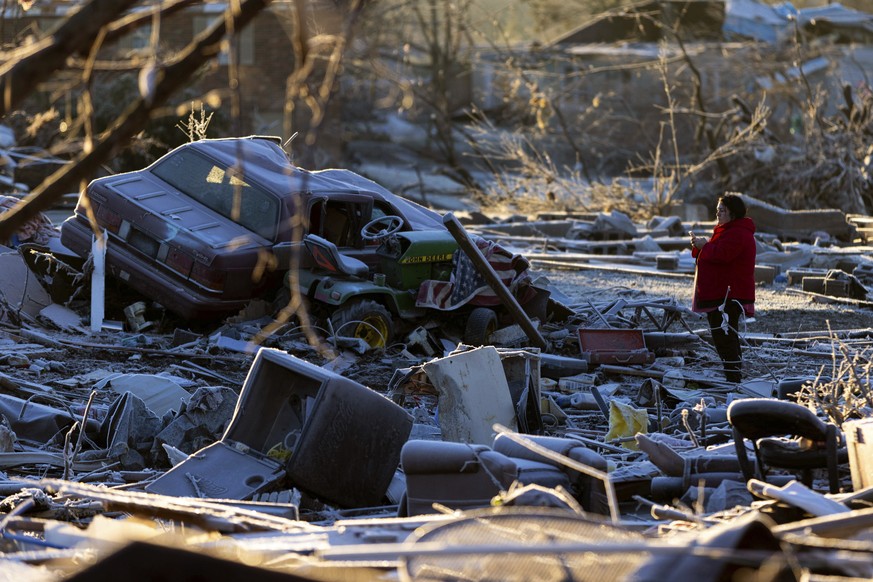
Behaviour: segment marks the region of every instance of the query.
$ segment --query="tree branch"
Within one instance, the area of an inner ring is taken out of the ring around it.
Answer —
[[[0,70],[0,117],[15,109],[39,84],[65,65],[67,58],[73,54],[86,52],[99,30],[136,3],[136,0],[93,0],[72,15],[52,34],[47,35],[34,45],[14,51],[12,57]]]
[[[129,14],[110,24],[106,27],[108,28],[104,42],[109,43],[114,42],[124,35],[132,31],[152,22],[155,13],[160,13],[161,18],[165,18],[185,8],[196,4],[199,0],[168,0],[162,4],[145,10]]]
[[[219,53],[221,41],[227,32],[229,21],[236,32],[240,30],[269,4],[271,0],[243,0],[236,11],[231,8],[209,28],[195,38],[173,63],[158,68],[153,93],[137,100],[116,121],[113,127],[100,136],[92,150],[83,152],[70,164],[55,172],[13,209],[0,216],[0,240],[7,238],[22,224],[50,206],[64,194],[70,191],[80,182],[89,178],[102,162],[111,156],[114,150],[141,130],[147,124],[151,112],[170,98],[205,63]]]

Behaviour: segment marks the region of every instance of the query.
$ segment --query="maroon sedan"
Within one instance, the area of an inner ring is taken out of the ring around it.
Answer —
[[[306,233],[314,233],[336,244],[345,253],[371,263],[374,249],[360,236],[363,225],[382,216],[400,216],[403,220],[402,230],[444,229],[441,215],[391,193],[375,183],[349,170],[306,171],[292,165],[277,138],[248,137],[202,140],[180,146],[142,170],[96,179],[82,192],[74,214],[61,227],[61,242],[83,258],[90,254],[94,229],[89,219],[89,207],[98,227],[108,233],[106,264],[109,273],[167,309],[186,319],[210,319],[236,312],[255,297],[266,297],[281,287],[292,250]]]

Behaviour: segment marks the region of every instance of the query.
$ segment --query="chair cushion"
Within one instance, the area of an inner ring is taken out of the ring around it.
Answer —
[[[401,449],[401,465],[405,473],[410,474],[465,473],[474,473],[478,471],[478,456],[486,452],[491,452],[490,448],[484,445],[427,440],[408,440]]]
[[[401,452],[401,465],[406,477],[406,515],[414,515],[433,512],[432,505],[438,503],[456,509],[463,509],[489,506],[491,499],[502,490],[506,490],[517,479],[518,467],[513,460],[483,445],[423,440],[411,440],[406,443]]]
[[[546,479],[556,479],[556,476],[549,476],[544,472],[536,474],[525,470],[524,463],[533,463],[549,465],[566,475],[571,485],[570,489],[585,510],[608,515],[609,510],[603,483],[598,479],[590,477],[556,461],[547,458],[514,441],[502,433],[494,439],[494,450],[507,455],[519,465],[519,480],[523,483],[534,483],[546,486],[550,486]],[[606,459],[595,451],[588,448],[582,443],[574,439],[533,435],[523,435],[528,439],[537,444],[599,471],[606,472],[608,467]],[[566,486],[562,480],[552,482]]]
[[[336,270],[343,274],[359,277],[366,277],[368,273],[369,269],[368,265],[362,261],[354,257],[341,253],[334,243],[314,234],[309,234],[304,237],[304,244],[312,256],[318,266],[327,270]]]
[[[539,462],[520,458],[512,458],[518,469],[518,474],[517,479],[522,485],[535,484],[545,487],[554,488],[560,486],[570,491],[572,491],[569,475],[552,464]]]
[[[751,398],[733,401],[728,408],[727,415],[729,423],[738,429],[744,437],[756,440],[764,437],[784,435],[804,437],[819,442],[826,440],[827,424],[809,409],[797,403],[766,398]]]
[[[760,438],[757,443],[763,464],[775,467],[789,469],[809,469],[827,467],[827,450],[823,447],[804,439],[797,439],[775,438]],[[846,447],[837,450],[837,463],[844,463],[848,461],[848,453]]]
[[[607,471],[607,463],[606,459],[580,442],[569,438],[553,437],[530,435],[525,435],[525,438],[541,446],[600,471]],[[558,467],[572,475],[576,478],[577,472],[564,465],[550,459],[514,441],[505,435],[501,434],[494,439],[494,450],[513,458],[526,459],[549,464]]]

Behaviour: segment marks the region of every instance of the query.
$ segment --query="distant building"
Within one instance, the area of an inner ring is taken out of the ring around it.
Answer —
[[[789,14],[795,11],[783,7],[777,8],[763,3],[757,0],[727,0],[727,9],[723,28],[726,38],[752,39],[776,46],[787,42],[794,38],[794,27],[789,25]]]
[[[792,42],[798,36],[809,38],[820,37],[829,37],[833,42],[843,44],[848,43],[873,44],[873,15],[848,8],[836,3],[825,6],[797,9],[789,1],[772,7],[756,0],[727,0],[727,9],[724,27],[726,36],[736,36],[757,40],[775,45]]]

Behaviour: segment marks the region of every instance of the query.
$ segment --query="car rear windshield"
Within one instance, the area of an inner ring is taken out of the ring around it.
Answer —
[[[257,186],[246,181],[241,172],[218,164],[206,157],[190,149],[182,149],[169,156],[152,170],[154,174],[180,191],[222,215],[267,239],[272,240],[276,235],[280,205],[277,198]]]

